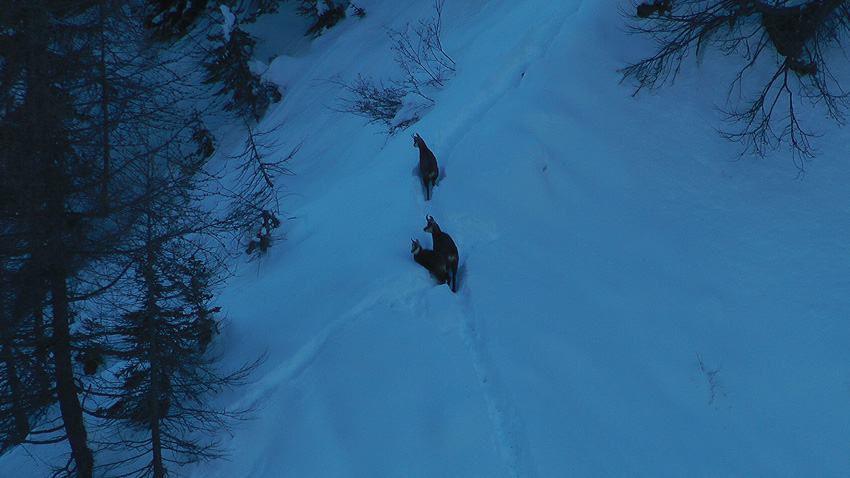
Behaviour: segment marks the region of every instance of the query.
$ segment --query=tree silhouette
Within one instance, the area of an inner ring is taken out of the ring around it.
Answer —
[[[621,70],[623,78],[634,81],[637,91],[645,88],[654,90],[672,82],[680,72],[684,59],[692,54],[699,56],[705,49],[715,49],[726,55],[742,57],[744,65],[731,81],[727,106],[722,109],[733,128],[720,131],[724,138],[743,144],[743,152],[761,155],[787,144],[801,173],[806,160],[815,155],[812,140],[818,133],[804,125],[800,112],[800,105],[809,104],[822,108],[831,119],[840,125],[845,123],[848,105],[848,93],[836,72],[848,59],[842,52],[850,26],[850,11],[845,0],[812,0],[805,2],[782,0],[771,2],[748,0],[657,0],[635,6],[633,13],[626,14],[629,32],[650,36],[658,47],[654,54]]]

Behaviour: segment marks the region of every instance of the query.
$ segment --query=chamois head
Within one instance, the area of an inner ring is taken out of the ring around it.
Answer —
[[[429,233],[435,232],[439,232],[441,230],[440,229],[433,217],[429,215],[426,215],[427,226],[422,230]]]

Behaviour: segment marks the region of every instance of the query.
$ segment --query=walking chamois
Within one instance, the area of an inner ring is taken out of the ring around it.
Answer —
[[[433,249],[438,252],[443,254],[448,260],[451,269],[450,286],[453,292],[456,292],[456,278],[459,260],[459,255],[457,247],[451,237],[446,233],[442,231],[432,216],[426,216],[427,224],[423,230],[431,234],[433,242]]]
[[[428,148],[424,141],[418,134],[413,134],[414,146],[418,148],[420,153],[419,164],[420,172],[424,186],[425,186],[426,200],[430,200],[435,185],[439,175],[439,170],[435,156]]]
[[[415,261],[425,268],[437,279],[440,284],[448,283],[450,265],[448,260],[445,255],[439,252],[432,250],[423,249],[418,240],[412,239],[412,247],[411,251],[414,257]]]

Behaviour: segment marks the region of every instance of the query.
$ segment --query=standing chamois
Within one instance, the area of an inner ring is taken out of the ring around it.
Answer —
[[[440,284],[448,283],[450,265],[448,260],[445,255],[439,252],[432,250],[423,249],[418,240],[412,239],[412,251],[415,261],[425,268],[437,279]]]
[[[413,134],[414,146],[418,148],[420,153],[419,164],[422,180],[425,187],[426,201],[430,199],[435,185],[439,175],[439,171],[436,159],[433,153],[429,150],[424,141],[418,134]]]
[[[431,234],[433,242],[433,249],[438,252],[442,253],[448,259],[451,269],[450,286],[453,292],[456,292],[456,278],[459,260],[459,255],[457,247],[451,237],[446,233],[442,231],[432,216],[426,216],[427,224],[423,230]]]

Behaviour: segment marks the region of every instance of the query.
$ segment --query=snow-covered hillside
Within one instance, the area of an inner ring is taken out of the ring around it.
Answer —
[[[430,144],[446,174],[428,203],[412,171],[418,157],[408,133],[387,139],[360,119],[325,110],[339,93],[321,80],[337,75],[388,78],[397,72],[384,31],[431,15],[430,2],[362,1],[368,17],[344,23],[313,43],[307,55],[273,61],[268,77],[288,87],[286,100],[265,119],[289,142],[305,140],[289,181],[289,236],[259,268],[247,269],[226,293],[234,348],[270,351],[263,377],[241,398],[261,403],[260,418],[234,437],[234,460],[196,473],[223,477],[454,476],[839,476],[850,468],[846,447],[850,433],[850,326],[847,269],[850,264],[847,148],[835,133],[822,142],[822,154],[801,182],[787,157],[732,162],[737,150],[713,133],[719,117],[711,106],[723,63],[690,68],[676,87],[656,96],[632,96],[615,71],[648,51],[646,42],[622,34],[616,1],[448,1],[443,14],[445,46],[460,66],[434,106],[414,128]],[[433,215],[461,248],[460,292],[437,285],[409,254],[410,237],[431,244],[423,231],[425,214]]]
[[[648,41],[624,34],[618,0],[447,0],[443,14],[443,45],[457,63],[457,74],[435,96],[436,104],[409,130],[389,138],[361,118],[331,111],[341,91],[327,79],[366,76],[384,80],[397,74],[385,27],[399,28],[434,14],[431,1],[358,0],[367,17],[347,19],[311,43],[283,41],[268,18],[260,24],[271,36],[262,51],[272,57],[264,76],[286,90],[260,124],[289,146],[304,144],[289,166],[295,175],[285,178],[286,235],[262,261],[243,264],[220,300],[230,323],[223,338],[229,362],[239,364],[267,350],[268,358],[253,383],[227,398],[234,405],[258,404],[257,416],[229,437],[230,458],[185,470],[191,477],[250,478],[317,477],[839,477],[850,471],[850,187],[850,147],[845,133],[824,122],[819,154],[802,181],[786,155],[733,161],[738,150],[714,133],[721,118],[712,105],[725,93],[728,66],[708,54],[699,68],[691,61],[676,84],[657,95],[637,94],[620,80],[617,69],[651,51]],[[459,292],[437,284],[409,253],[411,237],[430,247],[424,215],[432,215],[460,247]],[[409,134],[418,132],[434,152],[445,174],[428,203],[414,173],[419,158]]]

